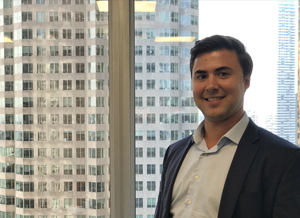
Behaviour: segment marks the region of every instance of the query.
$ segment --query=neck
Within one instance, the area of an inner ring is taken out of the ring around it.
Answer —
[[[214,146],[216,145],[223,135],[229,131],[235,124],[239,122],[242,117],[243,117],[244,113],[240,116],[235,118],[235,119],[232,117],[222,121],[216,122],[210,122],[209,120],[205,119],[204,122],[204,127],[205,133],[204,131],[204,136],[208,149],[210,149]]]

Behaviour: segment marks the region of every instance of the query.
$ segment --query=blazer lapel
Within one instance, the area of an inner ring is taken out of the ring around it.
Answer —
[[[233,216],[234,209],[240,193],[243,184],[248,171],[255,156],[259,148],[258,143],[253,143],[258,140],[258,128],[250,118],[249,123],[244,133],[238,146],[226,179],[221,199],[218,218],[229,218]]]

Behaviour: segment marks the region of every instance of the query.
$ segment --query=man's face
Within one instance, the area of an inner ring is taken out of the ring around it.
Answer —
[[[240,65],[235,51],[225,50],[220,50],[199,55],[195,60],[192,72],[193,93],[195,102],[198,108],[201,110],[205,117],[206,121],[215,122],[220,122],[232,118],[237,121],[241,118],[244,112],[243,107],[244,94],[246,89],[250,86],[250,74],[244,78],[242,68]]]

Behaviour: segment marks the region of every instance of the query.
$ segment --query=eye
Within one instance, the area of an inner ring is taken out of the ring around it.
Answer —
[[[196,74],[195,77],[195,79],[200,80],[206,79],[207,77],[207,75],[205,74]]]
[[[228,77],[229,75],[229,73],[225,72],[221,72],[217,75],[220,77]]]

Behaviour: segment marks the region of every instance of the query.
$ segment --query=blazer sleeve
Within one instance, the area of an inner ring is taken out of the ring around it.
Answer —
[[[273,210],[273,218],[281,218],[285,217],[292,218],[300,218],[300,152],[299,150],[296,156],[291,162],[291,163],[284,174],[277,190],[277,193],[275,199]]]

